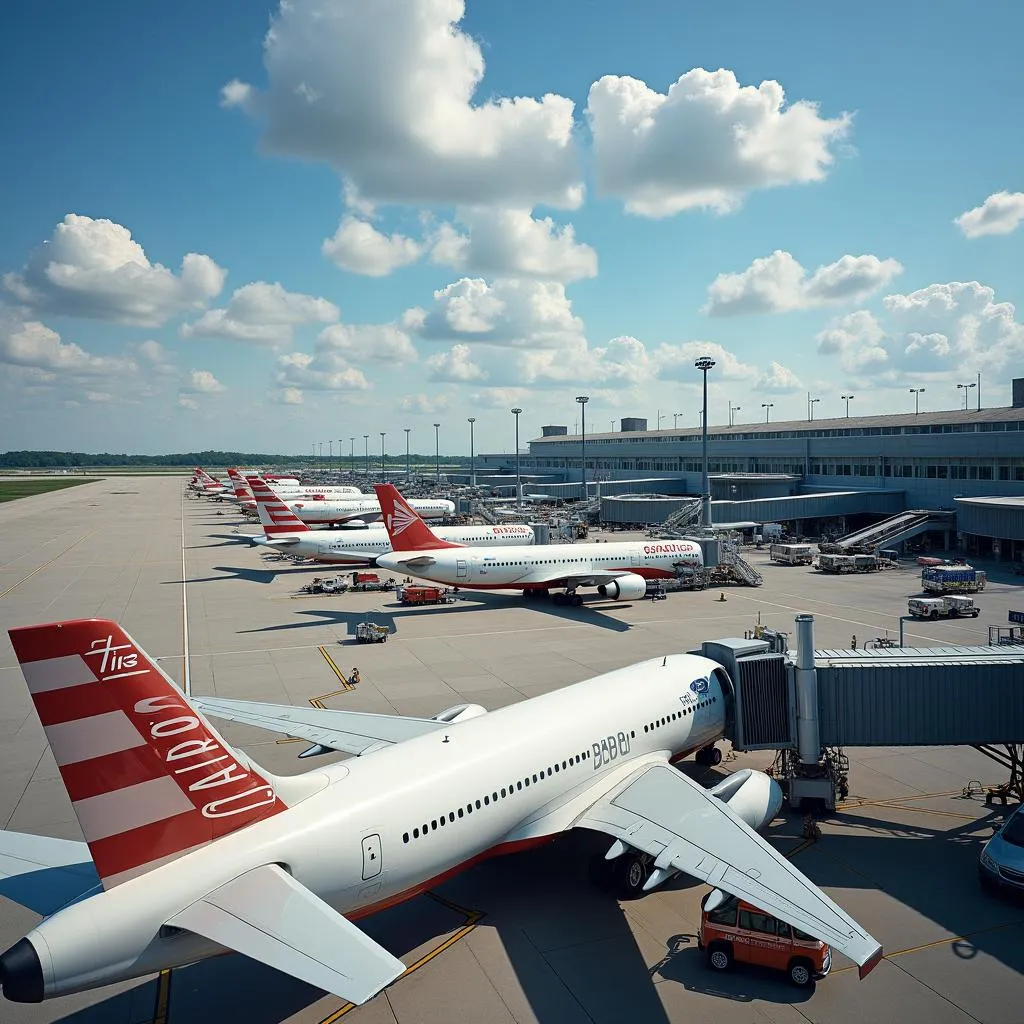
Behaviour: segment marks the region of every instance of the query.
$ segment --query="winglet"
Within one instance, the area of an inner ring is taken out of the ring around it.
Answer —
[[[277,494],[269,484],[259,477],[248,477],[253,492],[259,517],[267,537],[306,532],[310,529]]]
[[[465,547],[465,545],[445,541],[437,537],[420,516],[405,500],[393,484],[376,484],[375,489],[381,509],[382,517],[394,552]]]

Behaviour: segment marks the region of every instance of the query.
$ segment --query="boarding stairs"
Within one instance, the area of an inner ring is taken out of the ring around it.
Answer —
[[[894,545],[937,527],[949,527],[955,514],[949,511],[917,509],[904,512],[841,538],[836,541],[819,544],[819,550],[824,553],[852,554],[857,553],[872,554],[882,548]]]
[[[762,575],[748,562],[740,555],[738,546],[732,543],[722,543],[720,550],[720,564],[728,567],[731,575],[738,581],[750,586],[761,586],[764,581]]]
[[[682,530],[694,523],[700,518],[702,502],[699,498],[687,503],[666,518],[661,527],[661,531],[674,530]]]

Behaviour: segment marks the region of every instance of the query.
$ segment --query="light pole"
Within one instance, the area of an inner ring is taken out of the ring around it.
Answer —
[[[808,397],[809,420],[813,422],[814,405],[820,402],[820,398],[812,398]]]
[[[380,432],[381,442],[381,461],[382,481],[386,483],[385,454],[385,444],[386,432]]]
[[[677,412],[672,414],[674,419],[673,429],[678,429],[678,420],[680,416],[685,415],[681,412]]]
[[[323,442],[319,442],[319,470],[322,471],[323,465],[323,452],[322,450],[323,446]]]
[[[476,419],[475,417],[468,417],[467,419],[470,426],[470,447],[471,463],[470,484],[474,489],[476,485],[475,474],[475,459],[474,436],[474,426]]]
[[[770,409],[773,408],[773,403],[761,403],[762,408],[764,408],[766,417],[765,422],[769,423]]]
[[[730,400],[729,405],[729,425],[730,427],[734,426],[734,414],[739,411],[741,411],[741,407],[737,405],[733,406]]]
[[[973,382],[969,384],[957,383],[957,389],[963,389],[964,393],[964,411],[968,412],[968,400],[969,390],[976,387],[976,383]]]
[[[354,446],[355,436],[350,437],[350,471],[354,476],[355,472],[355,463]]]
[[[661,428],[661,424],[662,420],[666,418],[668,414],[661,414],[659,409],[657,413],[657,429],[660,430]]]
[[[926,388],[923,387],[919,388],[912,388],[908,391],[915,396],[915,415],[919,415],[919,395],[925,392]]]
[[[338,471],[340,476],[342,469],[342,449],[343,439],[338,439],[339,448],[338,450],[339,456],[339,460]]]
[[[516,501],[517,507],[521,506],[521,487],[520,466],[519,443],[519,416],[523,411],[520,407],[515,407],[510,410],[515,417],[515,456],[516,478]]]
[[[703,373],[702,443],[702,525],[707,529],[711,524],[711,499],[708,466],[707,433],[707,372],[716,365],[714,360],[706,355],[697,359],[693,365]]]
[[[846,410],[845,414],[848,419],[849,417],[849,404],[850,400],[854,399],[856,395],[843,393],[840,398],[845,401],[846,405]]]
[[[585,450],[585,408],[586,404],[589,400],[589,396],[576,396],[575,401],[580,405],[582,421],[581,442],[581,476],[583,496],[584,501],[587,497],[587,486],[586,473]]]
[[[610,432],[614,432],[614,426],[615,422],[614,418],[610,420]]]
[[[368,442],[369,434],[364,434],[364,448],[365,470],[365,475],[368,482],[369,479],[370,471],[370,467],[368,447]]]
[[[328,468],[332,467],[333,461],[333,440],[329,440],[329,451]]]
[[[410,477],[410,434],[411,428],[404,428],[406,435],[406,480],[408,481]]]
[[[439,463],[439,431],[440,423],[435,422],[433,425],[435,429],[435,475],[436,483],[439,487],[440,480]]]

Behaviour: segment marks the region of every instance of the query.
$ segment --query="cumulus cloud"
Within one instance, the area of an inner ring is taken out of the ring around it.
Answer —
[[[276,382],[279,388],[285,390],[339,392],[357,392],[369,390],[370,385],[362,371],[350,365],[341,353],[319,346],[315,355],[298,352],[280,356],[277,362]]]
[[[346,215],[334,235],[322,242],[321,252],[343,270],[374,277],[386,276],[396,269],[406,266],[418,260],[421,254],[421,246],[415,240],[396,233],[385,235],[368,222],[352,215]]]
[[[576,242],[572,225],[557,226],[551,217],[533,218],[529,209],[511,209],[460,207],[456,212],[456,220],[469,230],[461,234],[452,224],[442,224],[433,235],[430,260],[434,263],[450,266],[460,271],[504,277],[548,279],[565,283],[597,275],[597,253],[588,245]]]
[[[323,330],[318,337],[317,352],[332,352],[356,360],[370,360],[399,365],[417,361],[418,355],[408,334],[394,324],[370,325],[355,325],[335,324]]]
[[[1024,358],[1024,326],[1016,320],[1016,308],[1009,302],[996,302],[993,289],[974,281],[933,284],[911,293],[887,295],[883,301],[884,315],[881,320],[867,311],[859,311],[834,320],[816,337],[821,354],[838,356],[844,370],[897,384],[905,383],[908,372],[916,379],[950,379],[967,374],[971,379],[979,366],[998,371]]]
[[[405,312],[403,326],[426,339],[476,342],[513,347],[562,349],[583,338],[583,322],[572,313],[571,303],[560,283],[511,279],[488,282],[479,278],[464,278],[434,292],[434,304],[428,309],[414,308]]]
[[[431,394],[419,393],[417,394],[407,394],[400,397],[397,404],[400,411],[423,415],[431,415],[445,411],[450,407],[451,401],[449,396],[445,394]]]
[[[136,372],[138,366],[133,360],[120,357],[94,355],[75,343],[62,341],[59,334],[38,321],[23,321],[0,312],[0,364],[30,368],[54,375],[50,380],[58,380],[58,374],[70,380],[82,377],[97,376],[122,376]]]
[[[463,0],[291,0],[281,4],[264,42],[265,92],[235,79],[222,88],[221,105],[239,107],[265,124],[263,147],[269,152],[329,162],[366,198],[380,201],[532,205],[539,203],[574,208],[582,199],[581,169],[573,137],[573,101],[550,93],[540,99],[495,97],[472,102],[485,70],[480,45],[457,27],[464,14]]]
[[[757,377],[757,368],[744,362],[720,344],[700,341],[691,341],[676,345],[662,344],[653,351],[658,379],[664,380],[695,383],[701,380],[701,373],[693,365],[698,358],[707,356],[713,359],[716,365],[709,373],[709,380],[750,381]]]
[[[294,387],[284,387],[270,394],[270,400],[278,404],[297,406],[304,404],[304,395],[301,389]]]
[[[433,355],[427,359],[427,365],[430,369],[429,380],[435,382],[467,382],[484,380],[489,375],[472,359],[470,346],[463,344],[456,344],[446,352]]]
[[[757,390],[779,394],[787,394],[803,390],[804,386],[800,379],[793,371],[776,361],[771,361],[766,371],[759,376],[755,386]]]
[[[1015,230],[1024,219],[1024,192],[1011,193],[1006,190],[987,196],[982,205],[967,211],[956,218],[954,222],[967,238],[975,238],[987,235],[1007,234]]]
[[[623,199],[628,212],[654,217],[668,216],[690,208],[709,208],[720,213],[735,209],[751,190],[823,180],[835,158],[830,147],[848,134],[851,118],[847,113],[831,119],[821,117],[815,103],[801,100],[786,107],[783,88],[777,81],[764,81],[757,87],[740,85],[733,71],[696,68],[681,76],[664,95],[632,77],[605,76],[591,86],[586,111],[593,138],[598,193]]]
[[[708,288],[708,300],[701,311],[711,316],[722,316],[787,312],[861,300],[890,283],[904,268],[893,258],[882,259],[870,254],[858,256],[845,255],[831,264],[820,266],[809,277],[806,270],[788,251],[776,250],[770,256],[756,259],[744,272],[719,274]]]
[[[188,390],[195,393],[210,394],[224,392],[226,389],[210,371],[193,369],[190,371]]]
[[[511,408],[522,404],[528,397],[530,393],[528,389],[512,387],[493,387],[469,394],[469,400],[473,405],[487,409]]]
[[[339,318],[340,312],[337,306],[325,299],[299,293],[288,292],[280,283],[254,282],[237,289],[233,294],[226,308],[209,310],[195,322],[182,325],[179,332],[183,338],[220,338],[270,345],[291,344],[294,326],[312,322],[331,323]]]
[[[205,307],[222,290],[226,272],[207,255],[192,253],[185,255],[178,275],[162,265],[150,262],[141,246],[126,227],[108,220],[69,214],[55,228],[52,238],[34,251],[20,273],[9,273],[3,276],[4,289],[22,305],[35,312],[78,316],[149,327],[159,326],[175,315]]]

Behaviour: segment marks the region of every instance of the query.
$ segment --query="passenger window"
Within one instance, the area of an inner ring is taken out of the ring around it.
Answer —
[[[490,801],[490,800],[489,796],[485,795],[484,800],[485,801],[483,801],[485,805],[489,805]]]
[[[431,821],[431,826],[432,830],[436,830],[437,828],[437,823],[436,819]]]
[[[475,803],[476,810],[481,808],[481,802],[478,798]]]
[[[776,922],[771,916],[755,911],[742,910],[739,916],[739,926],[744,929],[758,932],[764,934],[774,935]]]
[[[506,789],[503,787],[500,792],[502,798],[506,798]]]
[[[458,810],[458,817],[461,818],[465,815],[464,814],[463,809],[460,807]]]
[[[450,822],[454,822],[455,818],[455,813],[453,812],[449,812],[449,820]]]

